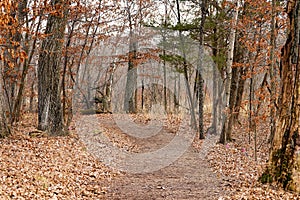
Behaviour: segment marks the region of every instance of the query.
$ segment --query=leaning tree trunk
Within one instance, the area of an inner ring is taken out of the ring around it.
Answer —
[[[63,123],[59,85],[60,77],[60,65],[62,52],[62,48],[65,28],[66,24],[66,20],[67,2],[63,0],[52,0],[51,3],[53,7],[58,8],[54,13],[49,15],[46,27],[45,34],[48,36],[43,40],[42,44],[38,62],[38,129],[49,132],[49,134],[54,135],[59,135],[63,133]]]
[[[287,7],[287,11],[290,21],[290,28],[286,43],[282,49],[281,70],[280,69],[281,81],[281,88],[279,114],[276,120],[276,128],[273,142],[270,157],[270,164],[266,173],[261,177],[263,182],[268,182],[275,181],[282,185],[286,189],[290,189],[300,193],[300,74],[299,45],[300,21],[299,23],[300,1],[289,1]]]

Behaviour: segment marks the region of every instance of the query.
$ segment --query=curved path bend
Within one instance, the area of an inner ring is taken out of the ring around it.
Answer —
[[[217,199],[221,199],[225,194],[222,188],[222,177],[218,177],[213,172],[209,166],[203,155],[207,149],[205,149],[201,152],[190,146],[179,159],[168,166],[156,171],[149,173],[122,173],[120,177],[114,178],[110,187],[105,195],[105,199],[139,200],[158,199],[191,199],[210,200]],[[118,135],[123,135],[125,139],[126,134],[121,131],[111,117],[96,117],[99,119],[95,121],[95,115],[87,115],[81,116],[80,120],[76,124],[79,136],[86,145],[88,150],[99,159],[104,158],[114,157],[104,141],[103,135],[104,129],[111,134],[115,135],[117,140]],[[144,139],[140,139],[126,136],[127,143],[134,147],[133,151],[137,153],[141,152],[152,151],[170,142],[175,135],[165,127],[160,133],[152,137]],[[214,138],[209,139],[214,143]]]

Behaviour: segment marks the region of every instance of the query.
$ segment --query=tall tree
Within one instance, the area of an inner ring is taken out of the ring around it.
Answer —
[[[203,0],[201,4],[201,22],[199,28],[199,64],[197,72],[197,85],[198,91],[197,89],[198,95],[198,101],[199,121],[198,125],[199,131],[199,138],[201,139],[205,139],[204,135],[203,116],[203,106],[204,102],[203,87],[203,83],[204,81],[202,76],[201,71],[203,67],[204,47],[204,26],[206,17],[207,9],[207,4],[206,0]]]
[[[128,70],[126,84],[124,104],[124,111],[126,112],[133,113],[137,112],[137,61],[138,41],[137,34],[139,25],[142,23],[141,15],[145,6],[146,1],[137,0],[131,1],[133,0],[126,0],[124,10],[125,10],[128,24],[129,32],[129,41],[128,64]]]
[[[234,6],[234,10],[231,29],[229,39],[229,48],[227,54],[226,70],[225,79],[225,99],[226,107],[229,111],[229,115],[231,114],[230,103],[231,82],[237,80],[232,79],[232,67],[233,61],[234,51],[236,36],[236,27],[238,19],[239,8],[238,1],[233,2]],[[229,118],[225,113],[223,121],[224,120],[222,129],[220,137],[220,143],[225,144],[227,140],[228,141],[231,141],[231,127]]]
[[[214,61],[215,65],[213,68],[213,95],[212,93],[213,100],[212,113],[213,115],[211,127],[209,128],[211,132],[219,134],[220,130],[219,126],[221,121],[222,104],[221,93],[221,82],[220,77],[223,66],[226,59],[226,51],[227,41],[226,39],[228,34],[227,33],[226,23],[221,23],[225,21],[229,21],[229,17],[226,13],[226,4],[220,2],[216,0],[214,1],[210,1],[207,6],[208,12],[206,19],[205,25],[206,29],[207,29],[205,33],[206,37],[206,43],[208,43],[212,50],[212,57]]]
[[[289,20],[289,28],[286,42],[282,49],[280,73],[281,79],[281,90],[278,116],[276,120],[276,128],[271,151],[270,156],[270,164],[265,174],[261,177],[263,182],[268,182],[275,181],[281,184],[286,189],[290,189],[300,193],[300,56],[299,46],[300,36],[300,23],[299,19],[300,7],[300,1],[292,0],[287,3],[287,12]]]
[[[23,0],[18,2],[18,16],[17,14],[18,20],[18,26],[21,31],[17,34],[17,38],[19,42],[27,56],[24,58],[24,62],[20,64],[21,73],[20,76],[19,87],[16,93],[15,103],[14,105],[12,122],[16,122],[20,120],[21,117],[22,103],[24,99],[24,95],[26,87],[25,87],[27,79],[27,75],[30,69],[30,64],[33,60],[36,49],[38,39],[39,31],[41,27],[42,21],[42,16],[44,8],[40,8],[40,11],[33,16],[29,17],[28,13],[30,9],[36,9],[32,7],[28,9],[28,0]],[[26,29],[31,31],[25,31]],[[23,27],[25,27],[23,31]]]
[[[182,48],[183,66],[183,71],[185,80],[185,84],[188,96],[189,105],[190,107],[191,121],[191,125],[194,130],[197,130],[197,124],[196,119],[194,102],[193,101],[191,89],[189,83],[188,67],[188,63],[184,41],[181,26],[182,26],[181,17],[180,5],[179,0],[176,0],[177,16],[177,26],[179,27],[179,31],[180,47]],[[202,81],[201,79],[200,81]]]
[[[135,98],[137,94],[136,92],[137,78],[137,68],[136,64],[137,54],[137,40],[134,28],[134,22],[132,18],[131,7],[135,4],[133,4],[128,1],[127,2],[127,6],[126,10],[128,15],[129,29],[129,43],[128,64],[128,71],[127,76],[126,87],[124,103],[124,110],[127,112],[131,113],[135,113],[136,111],[136,98]]]
[[[68,1],[66,0],[51,0],[50,4],[54,10],[48,14],[47,24],[46,26],[45,33],[46,37],[43,41],[41,47],[41,51],[39,55],[38,66],[38,128],[41,130],[48,131],[52,135],[61,135],[63,132],[63,122],[61,105],[60,88],[59,81],[60,83],[60,67],[64,34],[67,21]]]
[[[0,75],[1,73],[0,87],[0,137],[7,136],[10,132],[10,128],[8,124],[13,125],[13,108],[15,101],[15,95],[17,84],[18,73],[20,70],[20,63],[25,59],[26,55],[24,52],[16,35],[20,35],[20,30],[18,24],[18,18],[16,14],[18,9],[16,4],[11,1],[5,0],[0,2],[0,10],[1,8],[0,17]]]

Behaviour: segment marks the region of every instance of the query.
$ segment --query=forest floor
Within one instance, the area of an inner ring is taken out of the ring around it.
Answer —
[[[210,167],[206,159],[200,155],[198,149],[191,146],[184,151],[182,156],[167,166],[155,171],[133,173],[135,172],[124,173],[118,178],[113,180],[108,191],[105,196],[108,199],[196,199],[217,199],[225,194],[222,188],[222,181],[221,176],[217,177]],[[138,154],[144,152],[152,152],[163,147],[172,141],[178,129],[176,127],[180,121],[174,120],[166,125],[155,135],[146,139],[142,138],[133,137],[123,132],[118,126],[111,116],[99,115],[97,121],[101,128],[101,134],[105,134],[108,138],[120,148],[126,147],[130,151],[134,152]],[[93,153],[95,155],[100,158],[105,156],[105,150],[98,154],[99,146],[93,146],[95,141],[101,142],[104,139],[98,139],[100,134],[95,134],[95,129],[88,128],[94,120],[94,116],[85,116],[82,122],[86,127],[79,134],[83,133],[82,138]],[[148,121],[148,117],[144,118],[140,116],[136,118],[141,124]],[[87,134],[92,136],[85,140]],[[106,145],[103,141],[102,146]],[[109,151],[108,156],[111,156]]]
[[[254,145],[253,134],[250,135],[250,144],[247,128],[240,125],[236,126],[233,132],[234,142],[225,145],[215,144],[217,136],[207,135],[207,139],[203,141],[195,139],[190,147],[186,149],[181,157],[167,166],[155,171],[134,173],[119,170],[108,164],[107,159],[116,159],[103,139],[104,135],[113,146],[124,151],[139,154],[146,152],[152,152],[162,148],[172,141],[176,134],[180,120],[174,116],[165,122],[162,130],[154,136],[144,139],[130,136],[120,129],[111,115],[88,115],[78,118],[77,123],[70,127],[71,135],[63,137],[49,137],[42,133],[35,131],[36,116],[26,115],[18,127],[13,129],[13,135],[4,139],[0,139],[0,200],[5,199],[300,199],[298,195],[284,191],[273,185],[261,185],[257,180],[264,170],[268,156],[267,133],[267,123],[260,125],[257,131],[257,160],[254,159]],[[147,124],[149,119],[141,115],[132,116],[139,124]],[[210,126],[207,121],[205,127]]]

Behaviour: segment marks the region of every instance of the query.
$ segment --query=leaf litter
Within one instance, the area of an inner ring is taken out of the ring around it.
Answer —
[[[28,133],[36,132],[35,127],[29,124],[34,124],[34,122],[29,120],[27,123],[21,123],[18,127],[13,130],[12,136],[0,140],[0,199],[93,199],[99,199],[103,197],[109,187],[109,183],[114,176],[118,176],[118,172],[112,170],[101,163],[86,151],[84,144],[78,138],[76,134],[72,133],[68,136],[63,137],[31,136]]]
[[[172,166],[167,167],[165,171],[161,170],[158,174],[138,175],[133,177],[112,169],[102,163],[89,153],[75,132],[75,124],[70,127],[71,135],[63,137],[49,137],[45,134],[36,130],[35,115],[25,115],[24,119],[18,126],[14,127],[12,136],[0,140],[0,199],[120,199],[120,197],[127,197],[133,200],[135,191],[132,187],[142,187],[142,198],[170,199],[175,198],[197,199],[186,191],[199,190],[205,190],[205,186],[193,185],[189,185],[192,179],[178,184],[170,183],[183,179],[177,176],[178,171],[184,173],[199,173],[186,165],[192,160],[194,169],[199,165],[199,160],[188,158],[180,162],[180,168]],[[206,158],[212,171],[207,175],[191,174],[197,178],[208,179],[217,176],[220,181],[223,192],[217,192],[213,195],[207,194],[207,199],[300,199],[299,195],[281,189],[275,185],[263,185],[258,182],[258,178],[263,172],[267,164],[268,154],[268,147],[267,138],[268,128],[265,123],[258,127],[257,136],[258,149],[257,154],[257,162],[254,158],[254,146],[253,133],[251,133],[249,143],[247,129],[240,125],[235,127],[233,133],[235,141],[225,145],[215,144],[209,147]],[[128,151],[138,152],[139,148],[134,139],[109,124],[102,124],[106,135],[119,147],[128,149]],[[180,122],[180,116],[168,118],[166,128],[171,132],[175,133]],[[195,140],[192,146],[194,152],[201,152],[206,141]],[[149,121],[149,116],[139,115],[133,115],[134,121],[146,125]],[[97,117],[112,120],[110,115],[101,115]],[[134,181],[135,186],[123,186]],[[165,184],[163,176],[169,177]],[[206,130],[210,122],[205,121]],[[204,194],[199,192],[199,199]],[[213,193],[212,189],[206,191]],[[119,187],[116,192],[114,187]],[[125,193],[131,190],[131,194]],[[177,173],[172,175],[173,170]]]

